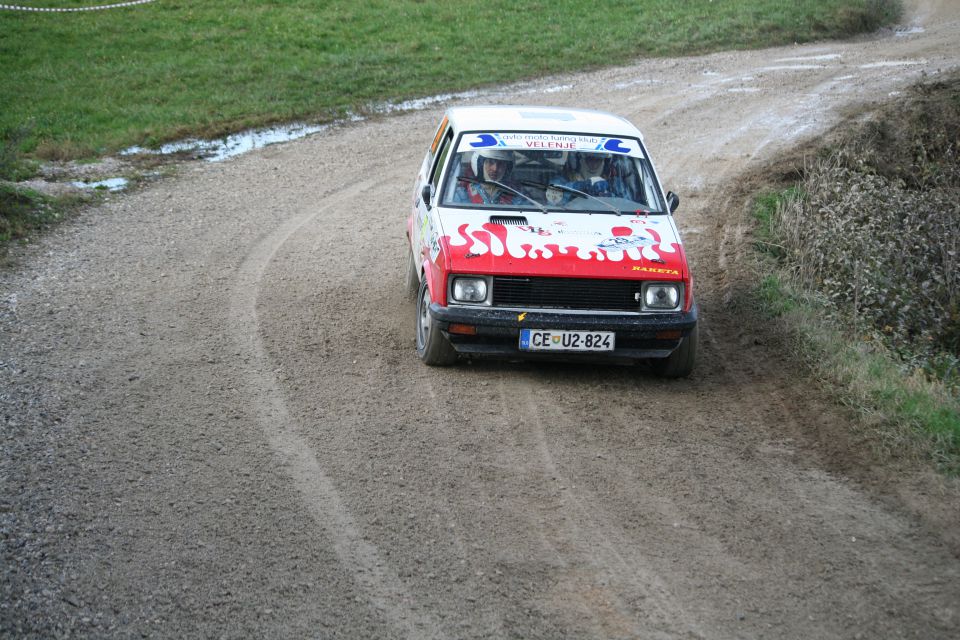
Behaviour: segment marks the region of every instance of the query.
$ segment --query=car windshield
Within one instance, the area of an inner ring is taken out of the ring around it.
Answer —
[[[461,149],[450,157],[441,200],[442,205],[469,208],[486,208],[597,213],[661,213],[665,211],[649,162],[636,154],[574,150],[570,151],[515,149],[491,147],[479,149]]]

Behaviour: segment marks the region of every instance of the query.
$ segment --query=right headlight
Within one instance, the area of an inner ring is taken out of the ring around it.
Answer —
[[[646,283],[643,288],[643,308],[650,310],[673,310],[678,309],[681,299],[681,287],[679,283]]]

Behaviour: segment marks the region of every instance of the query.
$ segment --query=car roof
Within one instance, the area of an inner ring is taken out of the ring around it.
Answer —
[[[637,137],[642,140],[642,134],[636,127],[622,117],[605,112],[583,109],[557,107],[483,105],[479,106],[453,107],[447,110],[446,116],[456,131],[541,131]]]

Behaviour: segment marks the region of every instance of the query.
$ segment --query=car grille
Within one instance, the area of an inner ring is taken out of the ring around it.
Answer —
[[[641,281],[530,277],[510,277],[501,276],[493,278],[493,307],[541,308],[587,310],[640,311],[640,304],[635,297],[641,290]]]

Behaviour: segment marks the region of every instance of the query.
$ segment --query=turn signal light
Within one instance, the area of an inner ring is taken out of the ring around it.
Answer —
[[[461,324],[457,323],[449,324],[448,332],[453,334],[468,335],[476,335],[477,331],[476,327],[472,325]]]
[[[682,331],[678,330],[668,330],[666,331],[661,331],[656,333],[656,339],[663,340],[674,340],[682,338]]]

